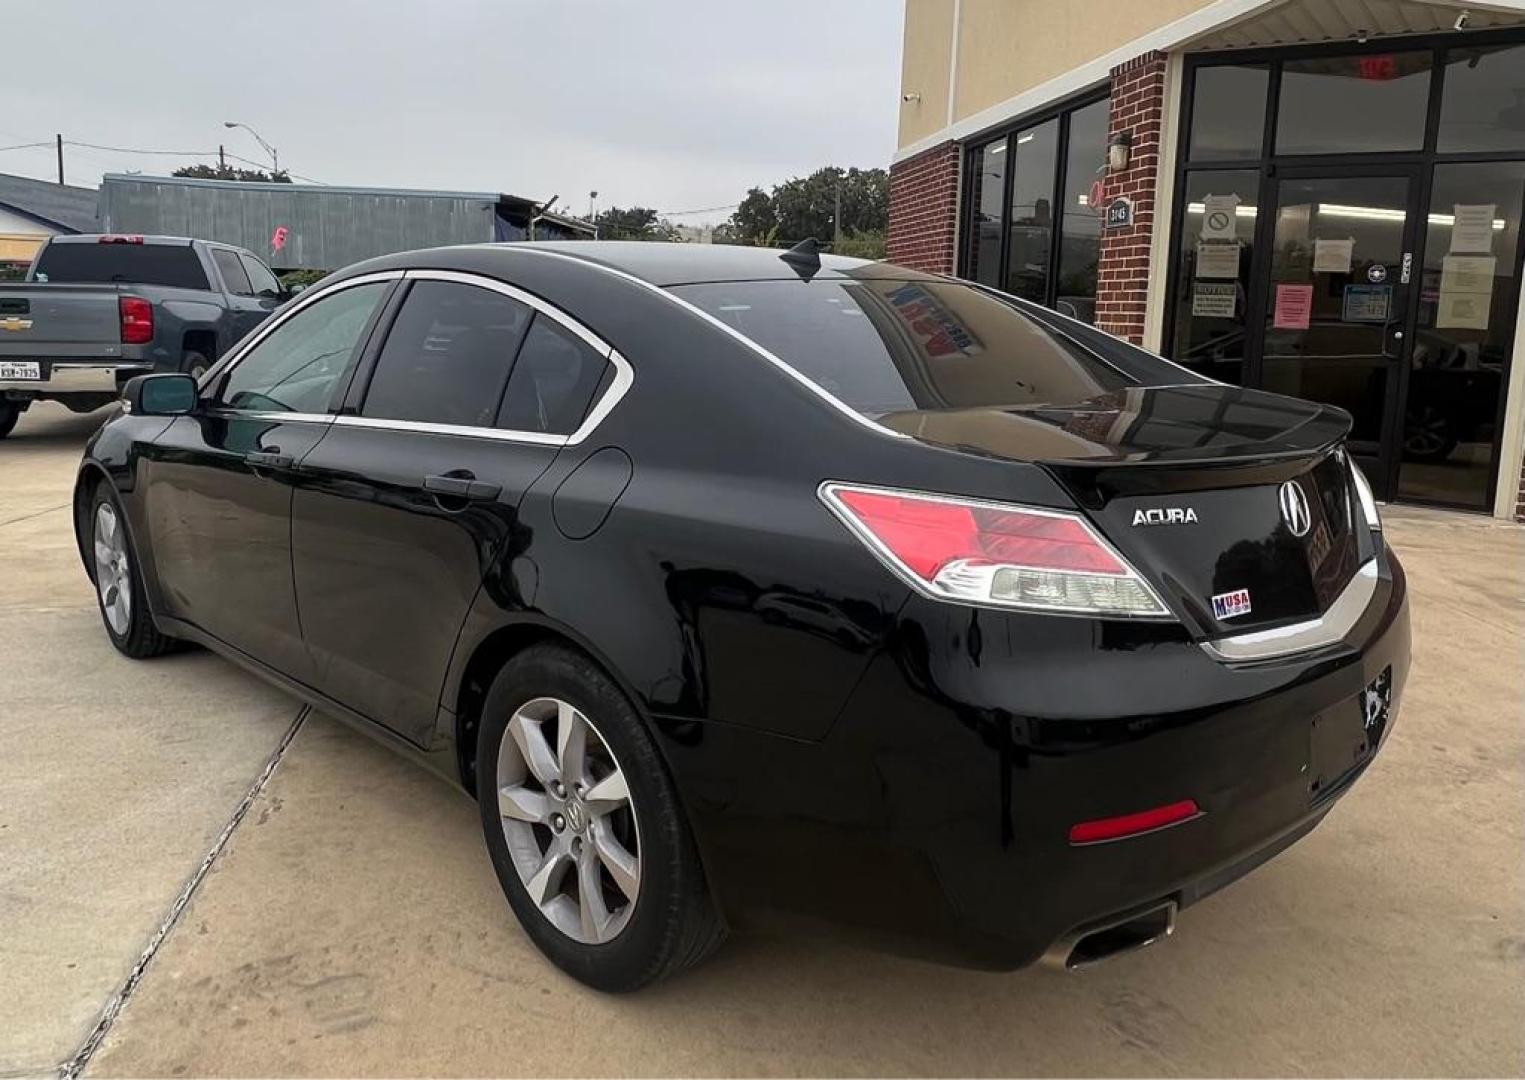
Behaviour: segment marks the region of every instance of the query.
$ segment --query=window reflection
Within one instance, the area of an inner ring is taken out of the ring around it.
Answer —
[[[1266,65],[1247,66],[1223,65],[1198,68],[1194,77],[1190,141],[1190,153],[1193,160],[1206,161],[1257,159],[1262,155],[1269,71]]]
[[[1416,150],[1423,145],[1432,60],[1430,51],[1415,51],[1286,61],[1283,66],[1275,150],[1282,154],[1333,153]]]
[[[1000,250],[1004,171],[1007,158],[1007,140],[1003,139],[985,146],[976,151],[970,203],[975,213],[969,227],[970,252],[968,262],[969,277],[984,284],[995,286],[1000,285]]]
[[[1180,247],[1175,261],[1177,306],[1172,356],[1178,363],[1223,382],[1242,383],[1246,340],[1245,319],[1260,174],[1251,170],[1226,171],[1195,171],[1187,175],[1183,227],[1180,233]],[[1232,238],[1227,240],[1226,213],[1232,211]],[[1205,228],[1209,206],[1215,213],[1211,228]]]
[[[1071,113],[1066,159],[1065,184],[1062,200],[1061,245],[1055,307],[1066,315],[1094,324],[1103,207],[1090,205],[1091,189],[1105,163],[1109,102],[1100,101]]]
[[[1447,52],[1438,143],[1441,152],[1525,149],[1525,45],[1457,49]]]
[[[1009,222],[1009,245],[1006,291],[1041,304],[1046,301],[1047,286],[1054,219],[1053,199],[1057,151],[1058,120],[1054,119],[1016,134],[1011,153],[1015,156]]]
[[[1419,316],[1411,361],[1402,437],[1399,490],[1402,497],[1486,507],[1495,446],[1495,423],[1513,329],[1513,306],[1520,285],[1514,276],[1519,241],[1520,209],[1525,192],[1525,162],[1439,165],[1435,167],[1419,298]]]

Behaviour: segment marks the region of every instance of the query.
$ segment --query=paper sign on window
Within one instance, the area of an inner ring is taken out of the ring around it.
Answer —
[[[1231,283],[1220,284],[1199,282],[1193,286],[1191,313],[1194,317],[1235,318],[1238,285]]]
[[[1238,195],[1207,195],[1204,200],[1204,211],[1200,239],[1232,241],[1236,239],[1237,233],[1236,217],[1239,200]]]
[[[1314,254],[1313,271],[1317,273],[1349,273],[1351,269],[1354,243],[1354,239],[1316,239],[1314,245]]]
[[[1238,242],[1204,241],[1198,243],[1194,277],[1212,279],[1237,279],[1239,272],[1239,261],[1240,246]]]
[[[1307,330],[1310,324],[1313,289],[1311,285],[1296,285],[1278,284],[1275,289],[1273,323],[1275,329]]]
[[[1492,253],[1493,225],[1496,204],[1455,204],[1450,246],[1450,253]]]
[[[1444,257],[1435,322],[1436,328],[1471,329],[1486,329],[1489,323],[1496,258],[1490,255],[1448,255]]]

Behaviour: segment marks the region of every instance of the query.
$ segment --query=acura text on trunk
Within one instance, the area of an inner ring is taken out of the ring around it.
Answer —
[[[489,856],[522,926],[552,961],[594,987],[628,990],[697,962],[736,926],[788,914],[850,927],[894,947],[997,968],[1049,958],[1076,967],[1167,934],[1177,913],[1311,831],[1372,759],[1390,728],[1409,661],[1405,584],[1366,484],[1342,447],[1350,422],[1340,410],[1210,382],[1077,322],[966,283],[812,251],[602,243],[472,246],[388,256],[335,275],[281,311],[201,378],[153,374],[128,384],[125,409],[89,443],[74,501],[78,539],[112,642],[135,658],[194,641],[427,763],[478,797]]]

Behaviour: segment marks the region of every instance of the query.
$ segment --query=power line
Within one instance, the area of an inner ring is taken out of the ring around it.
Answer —
[[[659,215],[670,217],[691,215],[695,214],[715,212],[723,210],[728,210],[737,208],[740,204],[728,204],[710,207],[685,210],[669,211],[658,211]]]
[[[52,147],[56,144],[51,140],[18,144],[6,146],[0,146],[0,151],[5,151],[45,147]]]

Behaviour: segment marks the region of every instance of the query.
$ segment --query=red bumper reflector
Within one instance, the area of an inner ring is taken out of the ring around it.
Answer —
[[[1076,824],[1069,831],[1070,844],[1085,844],[1122,838],[1147,832],[1185,821],[1198,816],[1201,812],[1194,800],[1186,799],[1167,805],[1135,813]]]

